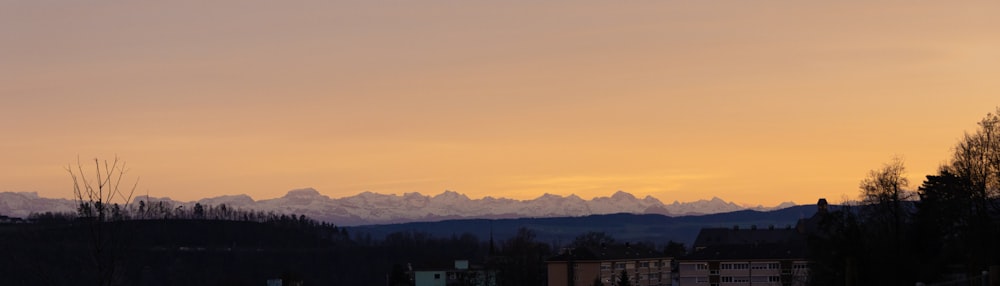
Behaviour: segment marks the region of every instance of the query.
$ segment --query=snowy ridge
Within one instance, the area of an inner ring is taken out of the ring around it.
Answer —
[[[380,224],[465,218],[563,217],[572,217],[599,214],[625,213],[642,214],[661,214],[671,216],[709,214],[728,212],[749,209],[764,211],[796,206],[794,202],[786,202],[774,207],[752,206],[741,205],[718,198],[683,203],[676,201],[668,205],[649,195],[640,199],[627,192],[619,191],[608,197],[597,197],[590,200],[585,200],[575,195],[563,196],[546,193],[532,200],[518,200],[503,198],[485,197],[481,199],[471,199],[464,194],[448,191],[432,196],[412,192],[401,195],[364,192],[357,195],[335,199],[324,195],[311,188],[290,190],[285,196],[273,199],[255,200],[247,195],[231,195],[207,198],[194,202],[178,202],[168,198],[138,197],[134,201],[165,201],[177,206],[189,206],[199,203],[205,205],[217,205],[224,204],[232,208],[291,214],[303,214],[316,219],[344,225]],[[0,193],[0,214],[9,216],[26,217],[31,213],[50,211],[74,211],[73,200],[40,198],[34,193],[7,193]]]

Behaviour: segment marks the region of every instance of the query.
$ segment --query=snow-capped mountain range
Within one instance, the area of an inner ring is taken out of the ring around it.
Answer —
[[[357,195],[335,199],[321,194],[313,188],[290,190],[285,196],[273,199],[255,200],[247,195],[231,195],[202,199],[195,202],[178,202],[169,198],[137,197],[135,201],[165,201],[177,206],[191,206],[197,203],[204,205],[225,205],[232,208],[291,214],[303,214],[312,218],[340,225],[382,224],[419,221],[435,221],[448,219],[471,218],[560,217],[571,217],[598,214],[624,213],[645,214],[659,214],[674,216],[721,213],[749,209],[764,211],[786,208],[797,205],[792,202],[786,202],[774,207],[747,206],[725,201],[719,198],[683,203],[676,201],[668,205],[649,195],[641,199],[621,190],[608,197],[597,197],[590,200],[585,200],[575,195],[564,196],[548,194],[529,200],[518,200],[503,198],[485,197],[481,199],[471,199],[464,194],[448,191],[432,196],[412,192],[401,195],[364,192]],[[39,197],[36,193],[14,192],[0,193],[0,215],[16,217],[26,217],[30,214],[50,211],[57,212],[71,212],[75,210],[74,200],[46,198]]]

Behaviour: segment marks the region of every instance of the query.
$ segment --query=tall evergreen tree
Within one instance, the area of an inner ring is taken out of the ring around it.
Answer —
[[[615,286],[631,286],[632,284],[630,280],[629,276],[626,270],[622,270],[618,277],[617,282]]]

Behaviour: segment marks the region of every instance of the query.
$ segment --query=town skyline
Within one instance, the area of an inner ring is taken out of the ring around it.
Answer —
[[[823,196],[833,203],[856,199],[860,180],[896,156],[904,160],[911,191],[951,158],[952,148],[985,114],[996,111],[1000,80],[999,3],[748,3],[739,1],[639,3],[566,2],[458,3],[444,1],[375,3],[332,2],[296,4],[270,2],[68,3],[26,1],[0,4],[0,63],[0,150],[0,192],[36,192],[45,197],[72,198],[72,180],[64,168],[117,157],[129,163],[128,179],[139,178],[137,194],[186,200],[244,193],[258,199],[281,197],[288,190],[311,187],[330,197],[345,197],[368,191],[383,194],[460,192],[474,199],[489,196],[526,200],[548,193],[589,198],[623,192],[681,202],[718,197],[744,204],[772,206],[787,201],[810,205]]]

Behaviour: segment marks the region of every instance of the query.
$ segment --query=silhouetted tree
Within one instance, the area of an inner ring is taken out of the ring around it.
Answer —
[[[402,264],[398,263],[394,263],[392,267],[392,271],[390,272],[388,284],[392,286],[407,286],[413,284],[413,283],[407,274]]]
[[[204,219],[205,217],[205,208],[200,203],[196,203],[193,208],[193,218],[196,219]]]
[[[923,281],[936,281],[940,276],[940,270],[946,265],[963,263],[965,259],[977,255],[969,252],[966,242],[975,231],[973,222],[971,187],[965,179],[957,176],[946,167],[942,167],[937,175],[928,175],[918,191],[920,200],[917,206],[915,221],[918,233],[916,237],[917,243],[917,248],[920,252],[922,267],[920,274]]]
[[[676,242],[670,239],[664,249],[664,254],[670,257],[678,258],[686,255],[686,249],[683,243]]]
[[[631,286],[631,282],[628,274],[626,270],[622,270],[619,275],[616,284],[615,282],[615,286]]]
[[[979,129],[974,133],[966,133],[963,138],[954,149],[954,154],[951,162],[950,171],[960,178],[964,178],[970,186],[973,211],[978,214],[986,214],[990,208],[996,208],[996,198],[1000,197],[1000,107],[996,113],[990,113],[978,123]]]
[[[95,168],[93,172],[94,180],[88,179],[82,163],[78,160],[76,168],[66,167],[73,181],[74,197],[78,204],[78,215],[87,223],[89,230],[88,238],[91,249],[90,266],[94,267],[93,273],[96,285],[112,285],[121,283],[125,239],[127,235],[122,228],[124,217],[122,208],[119,203],[127,209],[138,183],[138,179],[129,187],[121,184],[127,171],[125,162],[120,161],[117,157],[111,162],[94,159]]]
[[[47,212],[43,213],[35,213],[29,214],[27,220],[34,223],[49,224],[68,223],[72,221],[76,218],[76,215],[72,213],[52,212]],[[4,216],[0,216],[0,222],[9,217]]]
[[[862,221],[854,207],[846,203],[839,209],[822,216],[819,222],[819,231],[809,238],[809,244],[811,259],[813,263],[810,267],[810,280],[812,285],[838,286],[843,285],[857,285],[861,280],[861,271],[869,264],[866,240]],[[875,268],[880,265],[870,265]]]
[[[600,247],[615,244],[615,239],[611,235],[604,232],[590,231],[583,234],[578,235],[573,241],[572,246],[577,247],[588,247],[593,249],[597,249]]]
[[[870,258],[881,260],[888,266],[890,275],[881,275],[883,279],[880,284],[890,285],[913,284],[901,281],[904,277],[902,270],[905,264],[913,261],[903,256],[911,253],[902,251],[907,247],[908,241],[903,239],[904,235],[904,229],[911,212],[907,206],[914,193],[905,190],[909,182],[905,176],[905,168],[902,160],[897,157],[879,169],[870,171],[869,175],[861,181],[860,186],[866,232],[872,247],[868,249],[872,254],[888,250],[888,253]]]
[[[919,189],[919,202],[912,202],[913,194],[905,190],[907,184],[902,161],[897,159],[870,173],[860,184],[862,203],[855,212],[848,208],[825,215],[821,221],[820,233],[810,238],[811,255],[816,263],[810,269],[813,283],[820,285],[840,285],[839,280],[850,285],[861,281],[884,285],[908,285],[918,280],[927,282],[939,279],[948,265],[965,265],[969,276],[1000,262],[1000,227],[996,219],[1000,211],[1000,118],[999,107],[996,113],[990,113],[979,122],[976,132],[966,133],[956,146],[949,164],[941,167],[935,175],[928,175]],[[903,276],[902,269],[907,269],[909,273]]]
[[[905,208],[904,203],[913,197],[913,193],[904,189],[909,184],[905,174],[905,167],[901,159],[897,157],[879,169],[870,171],[868,176],[860,183],[862,201],[866,208],[868,218],[885,224],[893,234],[899,234],[899,230],[910,212]]]
[[[521,227],[515,236],[504,243],[501,251],[502,259],[497,266],[499,271],[498,284],[503,285],[544,285],[546,280],[545,271],[545,260],[551,254],[551,250],[548,244],[542,243],[535,240],[536,234],[531,229]]]
[[[940,238],[940,241],[927,241],[925,245],[940,246],[943,255],[955,258],[955,262],[967,265],[967,273],[972,274],[977,273],[988,266],[1000,263],[1000,249],[996,242],[1000,240],[1000,226],[995,219],[1000,211],[1000,108],[994,113],[988,113],[978,124],[977,131],[970,133],[966,133],[956,145],[949,165],[941,168],[936,176],[928,176],[921,189],[920,227],[928,236]],[[953,256],[948,253],[958,253],[962,255]]]

